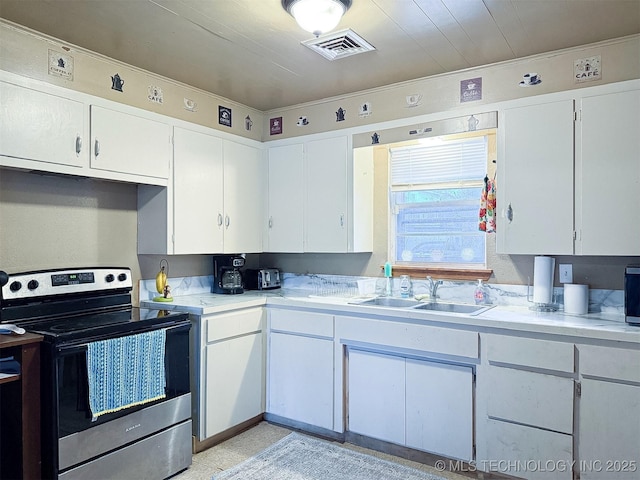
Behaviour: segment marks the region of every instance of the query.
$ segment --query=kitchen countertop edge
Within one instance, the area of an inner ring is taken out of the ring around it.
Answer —
[[[499,330],[532,334],[558,335],[636,344],[640,349],[640,326],[632,326],[625,323],[622,314],[590,313],[586,315],[568,315],[561,312],[534,312],[525,307],[496,306],[476,316],[460,314],[428,312],[409,309],[362,306],[349,303],[354,300],[347,298],[315,297],[305,294],[276,291],[248,291],[241,295],[199,294],[175,297],[173,302],[156,302],[149,300],[140,302],[140,307],[167,310],[177,310],[200,316],[222,313],[238,309],[262,306],[311,309],[344,316],[368,317],[374,319],[420,323],[455,328],[471,328],[493,332]]]

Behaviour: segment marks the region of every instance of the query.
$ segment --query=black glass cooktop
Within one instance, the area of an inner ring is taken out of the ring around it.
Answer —
[[[119,336],[138,331],[142,331],[170,326],[183,322],[188,323],[188,314],[163,310],[142,309],[133,307],[117,310],[68,316],[60,316],[55,318],[35,320],[25,320],[17,323],[27,331],[44,335],[47,340],[55,342],[78,339],[91,340],[98,338]]]

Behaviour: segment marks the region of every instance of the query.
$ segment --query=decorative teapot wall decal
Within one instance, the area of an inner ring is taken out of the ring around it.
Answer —
[[[112,89],[116,90],[117,91],[123,92],[124,81],[120,77],[117,73],[113,76],[111,76],[112,82]]]
[[[338,122],[343,121],[345,120],[345,116],[346,110],[340,107],[337,111],[336,114],[336,121]]]

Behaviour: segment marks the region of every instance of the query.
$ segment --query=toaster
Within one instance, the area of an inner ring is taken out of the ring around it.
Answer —
[[[244,273],[244,286],[246,289],[257,290],[261,290],[276,289],[281,287],[281,278],[279,269],[275,268],[265,268],[261,269],[246,269]]]

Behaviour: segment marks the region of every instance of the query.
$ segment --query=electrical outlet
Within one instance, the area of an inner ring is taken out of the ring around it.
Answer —
[[[559,279],[560,283],[572,283],[573,281],[572,264],[559,264]]]

